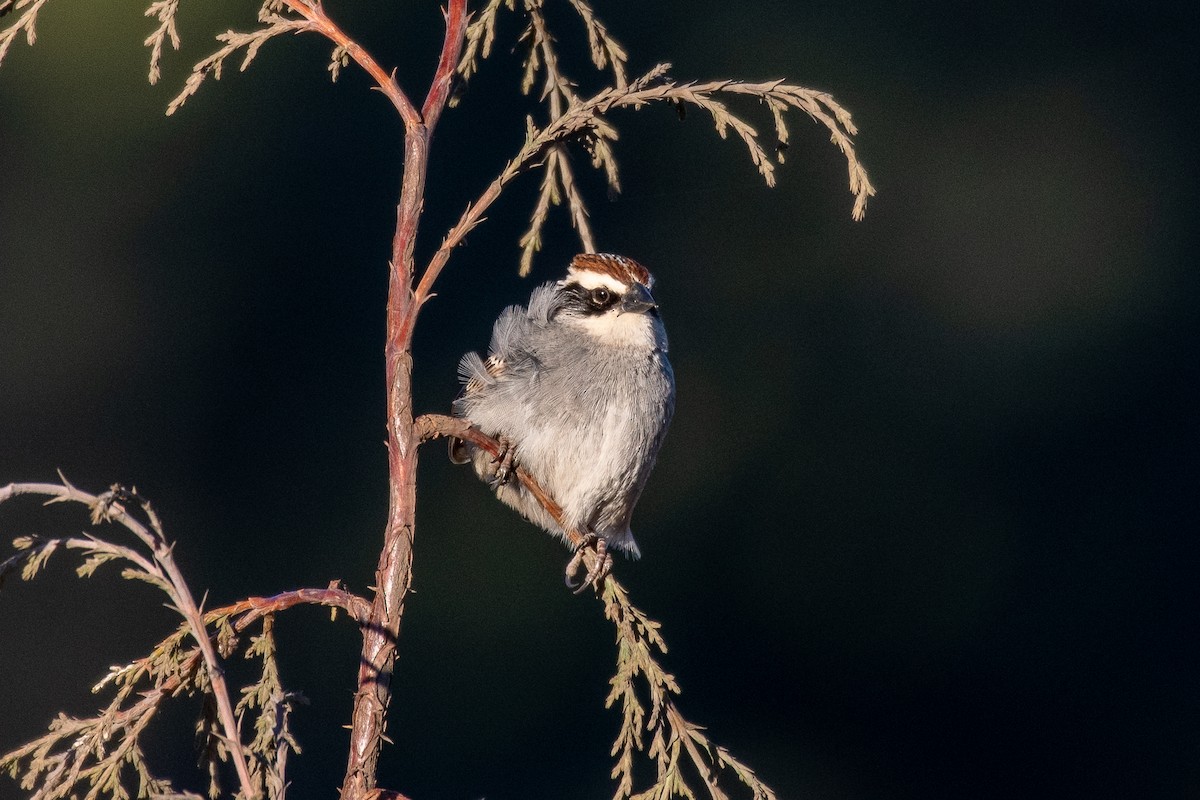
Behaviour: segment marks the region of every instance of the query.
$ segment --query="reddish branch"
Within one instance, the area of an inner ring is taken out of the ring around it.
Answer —
[[[250,597],[229,605],[204,612],[204,623],[210,624],[221,618],[236,618],[231,624],[239,634],[259,619],[302,604],[322,605],[345,610],[349,616],[361,625],[366,624],[370,610],[370,604],[362,598],[350,592],[336,588],[332,585],[326,589],[307,588],[288,591],[268,597]],[[159,697],[172,695],[203,661],[202,653],[198,650],[182,663],[178,673],[168,677],[154,689],[156,703]],[[149,663],[150,659],[142,659],[143,663]]]
[[[426,414],[415,420],[415,428],[418,438],[421,443],[444,436],[451,436],[470,442],[496,458],[501,458],[502,448],[500,444],[474,427],[466,420],[438,414]],[[514,468],[514,473],[523,486],[532,494],[564,531],[569,544],[575,549],[585,543],[585,536],[565,524],[561,507],[541,486],[535,477],[518,465]]]
[[[378,87],[393,104],[404,121],[407,128],[421,124],[421,116],[396,81],[393,74],[387,73],[372,56],[341,30],[327,15],[319,2],[310,3],[305,0],[283,0],[289,9],[308,20],[310,29],[323,35],[347,53],[358,65],[374,79]]]
[[[384,736],[386,711],[391,697],[390,685],[404,601],[410,586],[415,513],[415,479],[418,443],[413,432],[411,376],[411,345],[413,330],[421,305],[429,296],[428,285],[440,269],[426,270],[419,291],[414,292],[414,249],[423,205],[431,135],[449,99],[462,49],[468,18],[465,0],[447,0],[445,36],[437,68],[419,111],[391,73],[329,18],[319,0],[282,0],[289,10],[306,20],[306,29],[322,34],[369,75],[396,109],[404,124],[404,165],[390,265],[386,326],[385,365],[389,483],[389,512],[375,578],[375,594],[364,626],[364,641],[350,730],[350,747],[341,800],[363,800],[375,787],[378,758]]]
[[[306,18],[314,28],[340,47],[371,76],[398,111],[405,125],[404,168],[390,266],[385,353],[385,366],[389,479],[389,513],[375,579],[375,594],[364,630],[364,641],[350,730],[350,747],[341,800],[362,800],[375,788],[378,759],[384,736],[387,710],[391,695],[390,685],[405,597],[410,587],[415,514],[415,479],[418,443],[413,430],[411,371],[411,345],[413,329],[421,305],[413,291],[414,266],[413,253],[423,204],[431,134],[449,98],[467,24],[466,0],[450,0],[446,12],[446,31],[438,67],[419,112],[394,78],[326,16],[319,3],[309,4],[301,0],[284,0],[291,9]]]
[[[260,618],[302,604],[322,605],[343,610],[359,625],[368,625],[371,605],[359,596],[331,585],[328,589],[305,588],[283,592],[269,597],[250,597],[232,604],[206,612],[205,619],[210,622],[220,617],[238,617],[234,625],[236,630],[241,631]]]
[[[73,501],[87,505],[92,511],[93,521],[107,520],[121,525],[134,534],[153,555],[153,565],[141,558],[137,553],[127,548],[120,548],[120,557],[127,558],[161,580],[162,585],[179,612],[187,621],[191,634],[197,643],[207,671],[223,735],[243,792],[247,797],[252,796],[254,784],[250,775],[247,757],[241,741],[238,723],[216,649],[206,631],[204,620],[197,604],[173,557],[173,545],[166,540],[157,515],[149,504],[135,492],[117,487],[100,495],[86,493],[69,484],[64,478],[63,485],[37,483],[11,484],[0,488],[0,504],[22,493],[52,497],[49,502]],[[139,504],[151,524],[146,525],[129,513],[123,504],[131,501]]]

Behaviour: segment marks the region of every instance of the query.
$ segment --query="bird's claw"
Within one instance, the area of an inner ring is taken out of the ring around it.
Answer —
[[[497,465],[492,483],[494,487],[506,485],[511,478],[515,467],[515,445],[508,437],[501,435],[496,438],[501,448],[500,453],[493,459],[493,463]]]
[[[594,590],[599,590],[604,579],[610,574],[613,564],[612,556],[607,553],[607,540],[590,532],[575,551],[565,570],[565,582],[568,588],[573,590],[574,595],[584,592],[590,585]],[[594,550],[596,558],[580,584],[574,584],[574,579],[584,561],[585,552],[589,549]]]

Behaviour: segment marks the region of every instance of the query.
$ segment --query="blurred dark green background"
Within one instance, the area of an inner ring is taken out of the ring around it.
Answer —
[[[656,272],[680,388],[676,422],[634,523],[645,559],[617,567],[637,602],[664,623],[685,711],[788,798],[1185,797],[1200,789],[1196,505],[1197,489],[1196,8],[1193,3],[714,3],[598,4],[639,71],[667,59],[681,78],[785,78],[831,91],[856,114],[860,151],[880,191],[863,223],[851,223],[844,162],[819,128],[800,116],[777,189],[766,190],[738,144],[717,139],[704,115],[657,108],[617,117],[625,192],[614,202],[588,177],[600,247],[639,258]],[[250,70],[207,85],[175,118],[161,113],[217,31],[253,24],[254,3],[182,4],[183,53],[169,55],[163,83],[147,87],[140,5],[56,0],[46,7],[34,49],[17,43],[0,71],[0,482],[53,479],[56,466],[85,489],[132,482],[158,504],[192,583],[214,603],[341,578],[361,592],[371,581],[386,505],[381,344],[386,264],[398,185],[400,124],[355,71],[329,85],[326,44],[312,36],[271,41]],[[563,548],[518,520],[432,446],[422,459],[414,591],[406,611],[383,784],[424,800],[610,796],[608,747],[619,720],[601,707],[615,652],[598,604],[562,589]],[[9,583],[0,595],[0,750],[37,735],[57,711],[92,712],[91,683],[165,634],[173,623],[153,591],[104,575],[80,584],[59,556],[37,584]],[[416,336],[417,410],[447,409],[461,352],[484,346],[495,314],[559,272],[576,247],[563,213],[554,217],[533,281],[516,278],[517,246],[537,184],[526,178],[456,255]],[[358,648],[353,628],[302,608],[279,621],[284,681],[313,700],[295,718],[304,755],[294,760],[293,798],[332,797],[340,781]],[[528,102],[516,99],[511,17],[498,56],[437,131],[423,255],[521,142]],[[442,30],[434,3],[331,3],[330,10],[416,93],[432,70]],[[82,516],[28,503],[0,509],[1,533],[77,533]],[[154,735],[161,770],[189,777],[191,708],[184,705]],[[580,48],[580,26],[560,15],[562,47]]]

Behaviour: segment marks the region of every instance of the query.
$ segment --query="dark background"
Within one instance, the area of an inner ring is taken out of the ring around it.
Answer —
[[[855,113],[860,151],[880,191],[863,223],[851,223],[844,162],[821,129],[799,115],[778,188],[766,190],[738,143],[718,140],[703,112],[680,121],[668,106],[617,116],[625,192],[613,203],[595,179],[586,180],[600,247],[639,258],[656,273],[679,384],[678,416],[634,523],[645,559],[617,566],[637,602],[663,623],[685,711],[787,798],[1185,797],[1200,789],[1200,661],[1197,657],[1196,145],[1197,12],[1193,3],[751,3],[598,4],[638,71],[670,59],[679,78],[783,78],[829,90]],[[0,72],[0,482],[54,479],[56,467],[84,489],[133,482],[159,506],[191,584],[214,603],[342,578],[360,592],[371,582],[386,508],[382,352],[385,270],[399,179],[400,122],[353,69],[331,86],[324,70],[329,47],[313,36],[272,40],[247,74],[230,67],[171,119],[161,113],[217,31],[253,24],[254,3],[182,4],[184,52],[169,55],[163,83],[147,87],[142,40],[153,27],[134,5],[56,0],[45,8],[35,48],[17,42]],[[420,799],[610,797],[608,746],[619,719],[602,705],[615,652],[597,602],[562,589],[563,549],[498,504],[434,445],[422,457],[414,591],[406,610],[383,783]],[[88,686],[174,626],[154,591],[107,574],[76,583],[67,555],[34,584],[11,581],[0,595],[0,750],[36,736],[57,711],[93,712]],[[416,409],[447,409],[461,352],[484,346],[495,314],[561,270],[576,247],[563,211],[554,216],[532,280],[516,278],[517,247],[538,179],[524,178],[455,256],[416,334]],[[341,778],[358,647],[353,627],[301,608],[278,623],[284,682],[313,700],[298,716],[293,798],[332,797]],[[506,19],[498,55],[437,130],[422,255],[520,145],[528,101],[516,98],[515,18]],[[331,3],[330,10],[419,96],[435,61],[442,31],[435,4]],[[79,532],[83,515],[27,502],[0,509],[2,535]],[[155,764],[193,784],[187,704],[152,734]],[[559,14],[561,48],[580,52],[581,26]],[[752,103],[742,108],[766,131],[770,118]]]

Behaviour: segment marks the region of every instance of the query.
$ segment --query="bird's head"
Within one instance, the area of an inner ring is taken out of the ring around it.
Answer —
[[[558,282],[555,315],[565,323],[581,329],[606,344],[617,346],[661,346],[664,340],[657,304],[650,291],[654,281],[648,270],[633,259],[613,254],[582,254],[574,257],[565,278]]]

